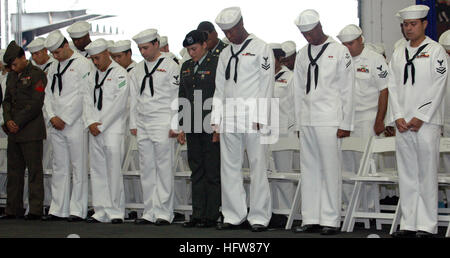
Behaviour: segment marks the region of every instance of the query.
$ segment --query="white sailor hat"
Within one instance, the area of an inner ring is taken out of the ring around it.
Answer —
[[[228,7],[230,8],[223,9],[218,15],[215,20],[215,23],[223,30],[228,30],[232,28],[236,25],[238,24],[242,17],[241,11],[239,7]]]
[[[148,43],[156,39],[159,39],[160,38],[157,32],[159,32],[155,29],[148,29],[141,32],[132,38],[138,45],[141,44]]]
[[[286,41],[281,44],[282,48],[282,49],[286,54],[285,58],[286,57],[292,56],[295,52],[296,54],[296,45],[294,41]]]
[[[272,50],[277,49],[283,50],[282,49],[282,45],[278,43],[270,43],[269,46]]]
[[[45,42],[45,38],[41,37],[34,39],[31,43],[27,45],[27,48],[30,53],[34,53],[39,51],[45,48],[44,44]]]
[[[358,38],[362,35],[362,31],[361,28],[356,25],[352,24],[345,26],[339,33],[337,36],[337,37],[342,43],[349,42]]]
[[[65,39],[60,30],[56,30],[50,33],[45,41],[44,46],[51,52],[52,52],[59,48]]]
[[[450,50],[450,30],[448,30],[443,33],[442,34],[439,39],[439,43],[448,51]]]
[[[160,39],[160,48],[165,47],[167,44],[168,46],[168,37],[166,36],[161,36]]]
[[[0,49],[0,61],[3,65],[7,65],[6,64],[3,60],[4,55],[6,51],[6,49]]]
[[[115,43],[114,42],[113,40],[107,40],[107,48],[113,47]]]
[[[428,6],[424,5],[413,5],[403,9],[398,12],[400,16],[403,20],[412,19],[421,19],[426,17],[428,13],[430,8]]]
[[[381,55],[384,55],[385,53],[385,49],[384,44],[380,43],[365,43],[365,47],[366,47],[371,50]]]
[[[118,53],[126,51],[130,49],[131,49],[131,41],[129,40],[122,40],[115,42],[113,46],[108,48],[109,52],[114,53]]]
[[[104,39],[100,38],[92,42],[88,45],[85,48],[85,49],[88,53],[91,56],[96,55],[105,51],[108,47],[108,42]]]
[[[395,15],[395,17],[401,22],[399,23],[403,23],[403,18],[401,17],[399,12],[398,11]]]
[[[313,29],[318,25],[320,21],[320,17],[317,11],[316,11],[312,9],[308,9],[308,10],[303,11],[297,18],[294,22],[301,32],[307,32]]]
[[[77,39],[82,37],[89,33],[91,26],[88,22],[84,21],[79,21],[68,27],[67,31],[72,39]]]

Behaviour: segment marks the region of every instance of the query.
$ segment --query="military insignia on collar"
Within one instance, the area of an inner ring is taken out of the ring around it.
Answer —
[[[350,55],[347,53],[346,52],[345,58],[348,59],[350,58]]]
[[[249,53],[250,52],[242,54],[242,56],[255,56],[255,54]]]
[[[380,71],[382,71],[382,69],[383,65],[379,65],[381,66],[376,68]]]
[[[270,68],[270,64],[268,62],[268,58],[270,57],[263,57],[265,63],[261,65],[263,66],[261,67],[265,70],[271,69]]]

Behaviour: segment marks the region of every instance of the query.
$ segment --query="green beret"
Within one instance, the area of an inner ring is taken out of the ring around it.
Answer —
[[[11,41],[7,48],[3,58],[4,63],[8,64],[6,65],[11,65],[14,60],[18,57],[22,49],[19,45],[17,45],[15,41]]]

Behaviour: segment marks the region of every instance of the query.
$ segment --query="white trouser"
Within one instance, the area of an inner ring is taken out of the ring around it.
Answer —
[[[450,173],[450,153],[443,153],[442,156],[443,164],[445,173]],[[446,137],[450,137],[450,124],[444,124],[443,131],[443,136]],[[445,189],[447,203],[450,203],[450,187],[447,186]],[[439,198],[441,202],[443,200],[443,196],[441,196]]]
[[[340,141],[336,136],[338,127],[301,127],[300,136],[301,176],[302,215],[303,225],[315,224],[319,224],[323,226],[339,227],[341,219],[341,196],[342,192],[341,187],[342,182],[340,148]]]
[[[285,182],[275,181],[270,184],[271,188],[271,192],[273,209],[286,209],[290,208],[295,194],[296,188],[295,184],[292,182]],[[277,151],[272,153],[275,165],[275,170],[283,172],[292,172],[293,166],[293,151]],[[288,138],[293,140],[291,141],[298,141],[297,135],[293,133],[290,133],[286,135],[280,135],[279,138]]]
[[[222,213],[224,217],[224,223],[229,223],[235,225],[242,224],[246,218],[251,225],[258,224],[268,226],[271,216],[272,208],[269,183],[267,178],[266,147],[259,142],[261,137],[259,133],[246,134],[240,133],[224,133],[220,135],[221,139],[220,150],[221,148],[221,182],[222,204]],[[244,146],[246,146],[250,165],[250,210],[247,215],[246,193],[243,185],[242,162],[244,150]]]
[[[362,156],[362,153],[355,152],[351,151],[342,151],[342,162],[343,170],[355,174],[357,174]],[[362,139],[365,144],[369,138],[375,135],[373,127],[375,122],[372,120],[369,121],[361,121],[355,122],[354,130],[350,133],[352,137],[358,137]],[[343,203],[348,204],[350,200],[353,191],[354,183],[347,182],[343,182],[342,188],[343,190]],[[374,197],[376,196],[377,186],[376,184],[371,186],[367,186],[364,191],[367,195],[369,203],[369,207],[374,207]]]
[[[439,158],[440,126],[424,123],[418,132],[408,131],[404,133],[397,132],[396,139],[396,153],[398,168],[399,179],[400,199],[402,215],[401,222],[401,229],[415,231],[421,230],[435,234],[437,233],[438,205],[438,185],[437,174]]]
[[[52,167],[53,169],[51,187],[52,197],[49,214],[60,217],[67,217],[71,215],[77,216],[83,218],[87,217],[88,195],[88,177],[86,167],[85,152],[85,135],[83,125],[81,119],[70,126],[67,125],[63,131],[59,131],[53,128],[50,129],[50,138],[53,150],[53,160]],[[72,182],[72,191],[71,188],[71,180]]]
[[[89,143],[90,156],[92,195],[92,201],[95,213],[92,217],[101,222],[109,222],[114,219],[124,219],[125,209],[125,204],[123,178],[121,168],[124,150],[124,138],[123,134],[113,133],[102,133],[96,137],[90,134]]]
[[[138,145],[140,160],[140,169],[143,194],[144,207],[145,207],[142,218],[149,221],[154,222],[158,219],[162,219],[167,221],[172,222],[174,216],[173,212],[174,206],[174,188],[173,159],[173,139],[168,138],[162,142],[155,142],[148,138],[138,138]]]

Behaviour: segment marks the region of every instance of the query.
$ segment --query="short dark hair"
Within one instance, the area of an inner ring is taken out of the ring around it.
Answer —
[[[65,37],[62,43],[58,48],[59,50],[59,48],[63,48],[66,43],[68,44],[68,41]]]
[[[204,21],[202,22],[198,25],[197,30],[204,31],[205,31],[209,33],[216,31],[214,26],[211,22],[207,21]]]
[[[122,52],[126,54],[128,53],[131,53],[132,55],[132,50],[130,49],[126,50]]]
[[[149,43],[152,43],[154,46],[157,41],[159,44],[159,39],[157,38],[155,39]]]
[[[278,59],[282,58],[286,56],[286,53],[281,49],[273,49],[275,59],[280,60]]]
[[[422,18],[421,19],[420,18],[421,22],[427,21],[427,17]]]

